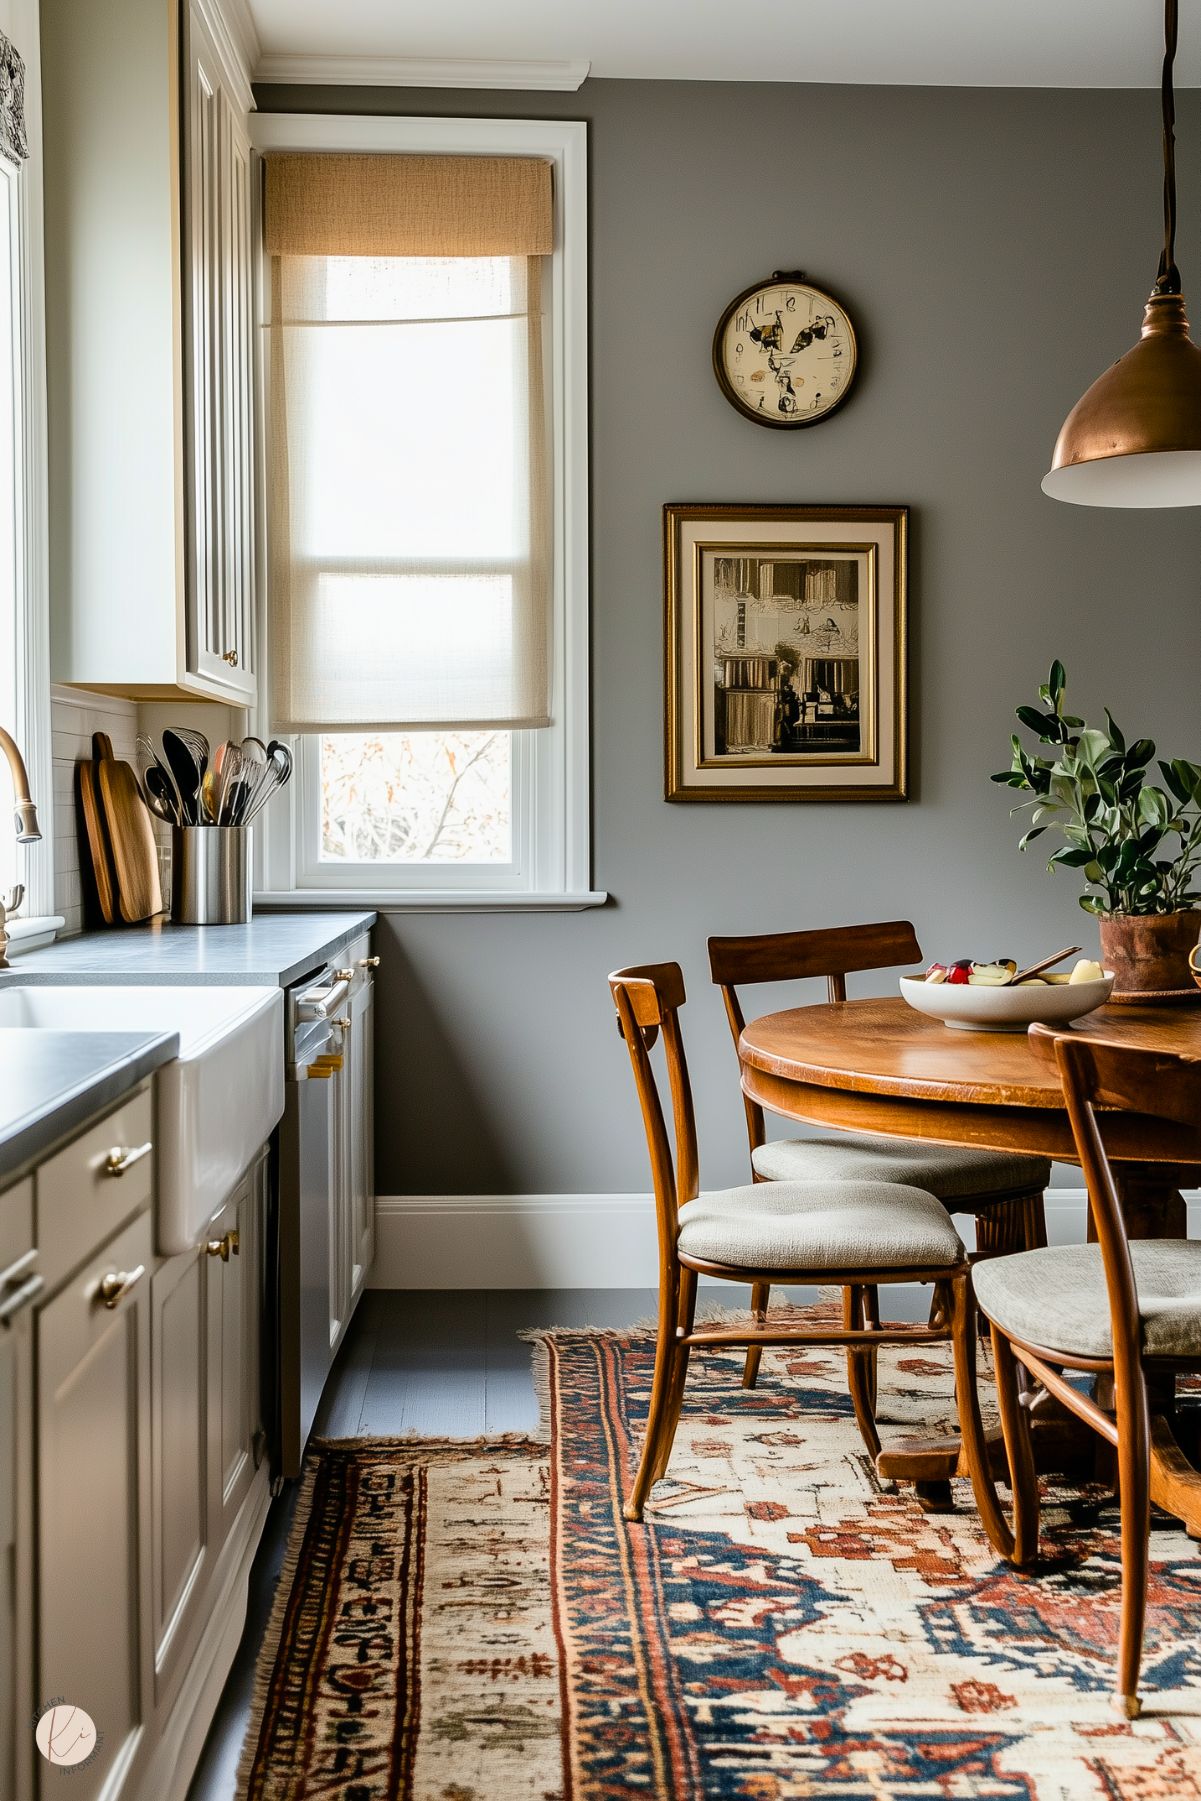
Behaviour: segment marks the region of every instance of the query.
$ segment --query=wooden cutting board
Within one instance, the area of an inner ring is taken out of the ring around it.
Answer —
[[[97,895],[103,920],[108,926],[116,923],[118,916],[117,891],[107,830],[96,784],[95,763],[83,760],[78,766],[79,793]]]
[[[132,766],[113,757],[111,744],[101,733],[93,740],[97,755],[95,783],[112,852],[120,919],[134,924],[154,917],[164,911],[151,815],[142,800]]]

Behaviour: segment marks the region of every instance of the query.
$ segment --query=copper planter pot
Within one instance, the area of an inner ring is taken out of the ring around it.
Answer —
[[[1103,967],[1114,972],[1116,978],[1111,1001],[1132,1003],[1150,999],[1201,999],[1201,994],[1193,983],[1189,957],[1201,936],[1201,909],[1168,914],[1143,916],[1123,914],[1100,916],[1099,923]]]

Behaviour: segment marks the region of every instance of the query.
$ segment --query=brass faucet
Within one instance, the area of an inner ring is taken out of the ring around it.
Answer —
[[[21,753],[14,739],[4,728],[0,726],[0,748],[6,757],[12,776],[15,801],[14,817],[17,843],[38,842],[42,836],[38,823],[35,805],[31,797],[28,773]],[[10,968],[7,955],[8,941],[6,925],[9,912],[15,912],[23,897],[24,889],[19,886],[0,899],[0,970]]]

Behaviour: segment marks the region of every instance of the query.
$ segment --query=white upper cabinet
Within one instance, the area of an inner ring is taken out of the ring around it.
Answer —
[[[245,125],[252,102],[247,74],[215,0],[42,0],[51,501],[52,674],[55,680],[147,700],[193,696],[247,705],[255,698],[255,603],[252,162]]]

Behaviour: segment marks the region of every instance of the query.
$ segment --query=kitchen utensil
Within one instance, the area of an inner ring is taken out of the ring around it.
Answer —
[[[111,744],[104,738],[96,769],[96,788],[112,852],[112,864],[116,879],[117,904],[121,919],[132,924],[149,919],[163,911],[156,846],[150,814],[143,801],[132,766],[111,756]],[[102,734],[94,742],[101,745]]]
[[[144,803],[153,815],[169,825],[176,826],[179,822],[177,809],[172,794],[163,789],[161,772],[154,766],[148,766],[142,773],[139,783],[139,792]]]
[[[240,747],[245,761],[249,764],[263,765],[269,761],[267,746],[257,737],[249,736],[243,740]]]
[[[278,740],[272,740],[267,747],[269,760],[280,770],[281,785],[290,778],[293,768],[293,754],[290,748]]]
[[[173,729],[176,737],[180,739],[190,751],[195,761],[207,765],[211,756],[210,744],[205,734],[191,727],[177,726]]]
[[[217,807],[217,824],[221,826],[237,825],[237,813],[243,798],[245,765],[240,746],[231,740],[225,744],[221,765]]]
[[[249,824],[263,809],[273,794],[289,780],[292,772],[292,755],[288,747],[274,740],[268,748],[269,762],[261,772],[253,788],[243,816],[243,822]]]
[[[188,925],[240,924],[249,921],[252,915],[252,833],[244,828],[219,825],[181,828],[172,832],[172,922]]]
[[[139,734],[135,740],[137,749],[143,761],[142,782],[146,795],[152,795],[159,806],[164,806],[170,811],[170,823],[179,823],[182,816],[182,802],[173,777],[153,740],[146,734]],[[157,811],[158,807],[152,806],[152,811]]]
[[[96,766],[101,754],[94,737],[93,745],[96,761],[82,761],[78,766],[80,802],[91,859],[92,869],[101,917],[106,925],[113,925],[118,917],[116,882],[112,866],[112,853],[96,783]]]
[[[1054,955],[1021,970],[1014,975],[1009,986],[1015,986],[1052,967],[1067,957],[1080,951],[1082,947],[1078,945],[1067,947]]]
[[[197,769],[197,787],[194,808],[196,824],[205,824],[204,787],[211,754],[209,739],[201,732],[192,728],[178,726],[173,728],[175,735],[190,752]]]
[[[900,993],[912,1008],[959,1030],[1025,1032],[1033,1022],[1067,1025],[1108,1002],[1116,978],[1110,971],[1099,981],[1030,986],[929,983],[920,978],[900,978]]]
[[[192,751],[176,731],[165,727],[161,736],[163,754],[180,797],[181,824],[192,825],[197,824],[198,794],[200,783],[200,770]]]

